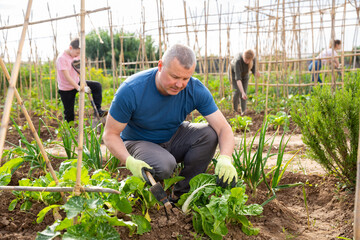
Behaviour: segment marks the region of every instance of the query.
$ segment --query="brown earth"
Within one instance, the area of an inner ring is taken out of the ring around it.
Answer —
[[[282,190],[276,193],[277,198],[264,206],[264,210],[261,216],[249,218],[255,227],[261,229],[258,236],[247,236],[243,234],[239,225],[228,224],[229,232],[224,239],[298,239],[304,240],[312,239],[321,240],[336,239],[340,237],[353,238],[354,200],[354,191],[342,188],[335,177],[326,175],[317,164],[307,165],[302,163],[312,161],[301,155],[297,160],[303,164],[301,170],[289,167],[280,184],[304,182],[309,216],[308,220],[304,202],[302,186]],[[8,211],[9,204],[15,197],[11,192],[1,191],[0,196],[1,200],[0,207],[0,239],[35,239],[37,232],[44,230],[47,226],[52,224],[54,220],[51,214],[47,215],[41,224],[36,224],[36,216],[45,205],[34,201],[33,206],[29,212],[20,211],[20,203],[13,212]],[[184,215],[178,210],[171,216],[170,221],[166,219],[163,209],[152,209],[150,212],[152,231],[141,235],[128,236],[128,231],[124,228],[117,228],[123,239],[137,239],[141,240],[160,239],[209,239],[205,236],[201,236],[194,231],[190,215]],[[249,199],[248,203],[262,203],[267,199],[265,186],[261,185],[258,191],[256,197],[252,197],[248,191]],[[262,124],[263,114],[248,113],[253,119],[253,125],[250,132],[255,132]],[[27,176],[27,166],[16,171],[9,186],[16,186],[19,179]],[[6,140],[17,145],[19,137],[16,131],[9,131]],[[291,139],[288,146],[288,151],[304,147],[299,137],[293,145]],[[41,137],[44,141],[52,136],[45,130],[41,129]],[[123,169],[120,176],[125,176],[129,174],[128,170]],[[59,164],[59,160],[54,160],[53,165],[56,170]],[[30,131],[26,129],[25,134],[28,138],[32,139]],[[55,128],[51,128],[50,132],[55,133]],[[38,121],[35,116],[34,122]],[[51,126],[56,123],[50,122]],[[293,124],[291,130],[295,129]]]

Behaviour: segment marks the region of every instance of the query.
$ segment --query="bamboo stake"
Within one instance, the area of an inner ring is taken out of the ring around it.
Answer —
[[[29,87],[28,92],[29,90],[28,94],[29,108],[29,114],[31,118],[32,103],[32,99],[31,95],[32,89],[32,62],[29,56]]]
[[[5,105],[2,118],[0,132],[0,156],[2,156],[9,121],[11,108],[14,95],[15,91],[15,88],[20,67],[22,50],[29,21],[30,12],[32,4],[32,0],[29,0],[25,17],[21,36],[19,44],[15,63],[12,71],[11,76],[10,82],[6,98]],[[0,158],[0,165],[2,165],[2,162]]]
[[[219,61],[218,67],[219,65],[220,79],[220,83],[219,94],[220,98],[223,98],[225,95],[225,89],[223,77],[223,69],[222,54],[222,47],[221,49],[222,43],[221,39],[222,35],[221,22],[222,17],[221,12],[222,14],[222,6],[220,3],[220,10],[219,7],[218,2],[215,3],[217,3],[217,7],[219,24]]]
[[[332,19],[331,26],[332,26],[331,31],[331,38],[332,54],[332,58],[331,63],[332,61],[331,68],[332,72],[331,77],[331,82],[333,83],[332,88],[331,87],[333,93],[335,92],[336,88],[335,81],[336,83],[335,72],[335,68],[333,62],[335,54],[334,46],[335,34],[335,0],[332,0],[331,21]]]
[[[342,43],[341,58],[341,62],[342,66],[341,71],[341,82],[344,83],[344,69],[345,65],[344,56],[345,37],[345,18],[346,10],[347,0],[344,0],[343,18],[342,31]]]
[[[52,70],[51,66],[51,62],[49,58],[48,57],[49,71],[49,84],[50,96],[50,100],[51,104],[53,102],[52,89],[52,76],[51,72]]]
[[[297,31],[296,37],[298,41],[297,40],[298,50],[298,59],[301,59],[301,38],[300,21],[300,1],[298,1],[298,6],[297,11],[298,21],[299,31]],[[299,68],[299,84],[301,84],[302,80],[302,62],[300,61],[298,66]],[[298,93],[301,94],[302,94],[301,88],[299,86]]]
[[[143,5],[143,1],[141,1],[141,6],[142,12],[141,10],[142,20],[142,38],[139,39],[141,40],[140,42],[142,49],[141,55],[142,65],[142,70],[146,69],[145,68],[145,59],[146,55],[145,40],[146,36],[145,35],[145,9]]]
[[[37,21],[33,22],[29,22],[28,25],[34,25],[42,23],[45,23],[51,21],[55,21],[69,18],[76,17],[81,15],[81,13],[77,13],[79,14],[74,14],[61,17],[52,18],[50,19]],[[94,13],[101,11],[105,11],[110,9],[110,7],[105,7],[103,8],[96,9],[94,10],[86,11],[85,14],[89,14]],[[0,27],[0,30],[15,28],[23,26],[23,24],[17,24],[15,25]]]
[[[355,195],[354,218],[354,239],[360,239],[360,144],[358,145],[357,162],[357,175]],[[360,142],[360,132],[359,135],[358,141]],[[360,111],[359,114],[360,116]]]
[[[257,30],[256,37],[256,57],[255,68],[258,72],[259,70],[259,12],[257,12],[256,15],[256,26]],[[256,76],[257,74],[254,75],[255,79],[255,95],[257,98],[258,94],[258,77]],[[259,0],[257,0],[256,3],[255,2],[257,9],[259,6]],[[256,97],[255,106],[257,106],[257,99]]]
[[[113,28],[112,19],[112,13],[109,9],[108,13],[109,23],[110,34],[111,40],[111,44],[112,62],[112,66],[113,84],[113,90],[115,94],[115,90],[117,87],[117,75],[116,71],[117,71],[115,55],[114,44]]]
[[[207,36],[208,22],[209,4],[209,0],[208,2],[208,6],[206,6],[206,0],[204,2],[204,12],[205,18],[204,16],[205,26],[205,52],[204,61],[205,79],[204,78],[206,87],[208,87],[208,67],[207,50]]]
[[[183,0],[184,11],[185,21],[186,34],[187,38],[187,46],[191,47],[190,46],[190,42],[189,33],[188,27],[187,16],[186,6],[186,2],[187,1]]]
[[[120,54],[119,58],[120,70],[119,69],[120,73],[120,84],[121,82],[121,81],[123,73],[123,68],[124,56],[123,43],[123,39],[121,36],[120,41]],[[122,33],[123,36],[123,31],[121,31]],[[118,84],[117,87],[119,86]]]
[[[81,43],[80,56],[81,61],[80,62],[80,79],[79,114],[79,126],[78,149],[77,171],[76,180],[76,184],[74,189],[75,195],[79,196],[81,192],[81,180],[82,158],[83,151],[84,119],[84,106],[85,94],[84,90],[85,84],[85,55],[86,51],[85,32],[85,0],[81,0],[81,13],[80,17],[81,21],[81,30],[80,39]]]
[[[30,116],[27,111],[23,101],[22,100],[16,88],[15,87],[14,93],[19,105],[20,106],[25,117],[29,125],[29,127],[40,149],[40,151],[43,157],[51,175],[57,186],[59,183],[58,179],[54,171],[50,161],[48,158],[47,154],[34,126]],[[5,64],[0,56],[0,65],[9,82],[11,78],[5,65]],[[66,198],[62,194],[63,201],[66,202]]]
[[[45,192],[61,192],[59,193],[68,192],[74,192],[76,188],[68,187],[39,187],[19,186],[0,186],[0,191],[26,191]],[[94,187],[83,187],[79,190],[82,192],[98,192],[116,194],[120,194],[122,193],[118,191],[113,189],[108,188]]]
[[[158,29],[159,41],[159,59],[163,58],[162,57],[162,48],[161,31],[161,18],[160,14],[161,10],[161,6],[159,6],[159,0],[156,0],[157,8],[158,25]]]
[[[109,76],[107,74],[107,69],[106,65],[105,56],[103,56],[103,65],[104,73],[105,77]]]
[[[268,112],[268,98],[269,88],[269,84],[271,77],[271,60],[269,64],[268,62],[268,74],[265,85],[266,85],[266,94],[265,111],[265,116],[267,116]],[[273,59],[272,58],[272,49],[274,48],[274,44],[276,44],[276,39],[273,38],[272,46],[270,50],[270,56],[269,60]],[[268,34],[270,35],[271,31],[271,19],[269,25],[269,30]],[[277,23],[278,19],[276,18],[275,25],[277,29]]]
[[[165,36],[165,30],[164,15],[163,3],[162,0],[160,0],[160,17],[162,25],[162,31],[164,43],[164,49],[166,52],[167,48],[167,44],[165,40],[166,39]]]

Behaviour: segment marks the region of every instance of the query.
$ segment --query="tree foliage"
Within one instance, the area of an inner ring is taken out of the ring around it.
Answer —
[[[99,34],[103,42],[102,44],[98,35],[95,30],[86,35],[86,56],[94,61],[97,57],[101,61],[105,56],[106,66],[111,66],[112,53],[111,46],[111,39],[110,34],[107,30],[103,30],[99,29]],[[113,34],[114,43],[115,59],[118,64],[121,51],[121,39],[123,39],[124,62],[131,62],[136,61],[139,55],[139,49],[141,40],[133,33],[119,32]],[[146,55],[148,60],[157,60],[158,56],[158,52],[157,47],[154,46],[154,41],[151,36],[146,36],[145,41],[145,45]]]

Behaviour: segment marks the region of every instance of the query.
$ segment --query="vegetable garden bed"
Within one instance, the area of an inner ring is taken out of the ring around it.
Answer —
[[[228,234],[223,239],[315,239],[319,240],[324,239],[352,238],[353,234],[354,193],[343,189],[335,177],[323,175],[313,174],[312,169],[306,169],[306,175],[302,172],[286,172],[281,180],[281,184],[305,182],[306,197],[310,215],[309,222],[306,213],[302,186],[281,190],[276,193],[277,198],[264,206],[263,213],[259,216],[247,217],[255,227],[260,229],[258,236],[248,236],[242,233],[241,226],[227,223]],[[47,213],[44,219],[40,224],[36,223],[37,214],[46,206],[42,203],[33,201],[31,209],[26,212],[20,209],[24,201],[20,200],[13,211],[9,211],[9,205],[16,196],[10,192],[2,191],[0,195],[0,239],[35,239],[37,233],[45,230],[46,226],[52,225],[54,221],[53,214]],[[183,214],[179,209],[168,221],[162,208],[153,207],[148,211],[151,219],[151,231],[146,233],[129,235],[129,229],[125,227],[114,227],[123,239],[210,239],[206,236],[196,233],[192,223],[192,216]],[[251,193],[247,192],[249,199],[247,204],[262,204],[267,198],[267,189],[263,183],[258,188],[256,198],[251,197]],[[25,164],[13,174],[9,186],[17,186],[20,179],[27,177],[29,166]],[[253,126],[261,126],[263,118],[259,114],[253,117]],[[13,132],[9,132],[7,140],[15,144],[19,137]],[[120,169],[119,182],[131,173],[125,169]],[[58,170],[61,160],[54,159],[52,163],[55,170]],[[141,215],[141,206],[133,208],[133,213]],[[117,217],[131,221],[130,217],[119,213]],[[44,142],[49,132],[41,130]],[[290,141],[287,148],[291,150],[295,148]],[[65,212],[61,209],[60,216],[65,217]],[[300,147],[297,142],[296,148]]]

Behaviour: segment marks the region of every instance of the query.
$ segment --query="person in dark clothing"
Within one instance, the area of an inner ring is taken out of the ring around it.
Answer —
[[[228,73],[229,77],[229,81],[230,81],[233,87],[233,106],[235,111],[239,113],[238,106],[241,100],[241,112],[240,110],[241,115],[244,115],[246,110],[247,92],[248,83],[249,79],[249,75],[250,71],[258,78],[260,74],[256,69],[256,61],[254,51],[249,49],[242,53],[238,53],[230,63]]]

